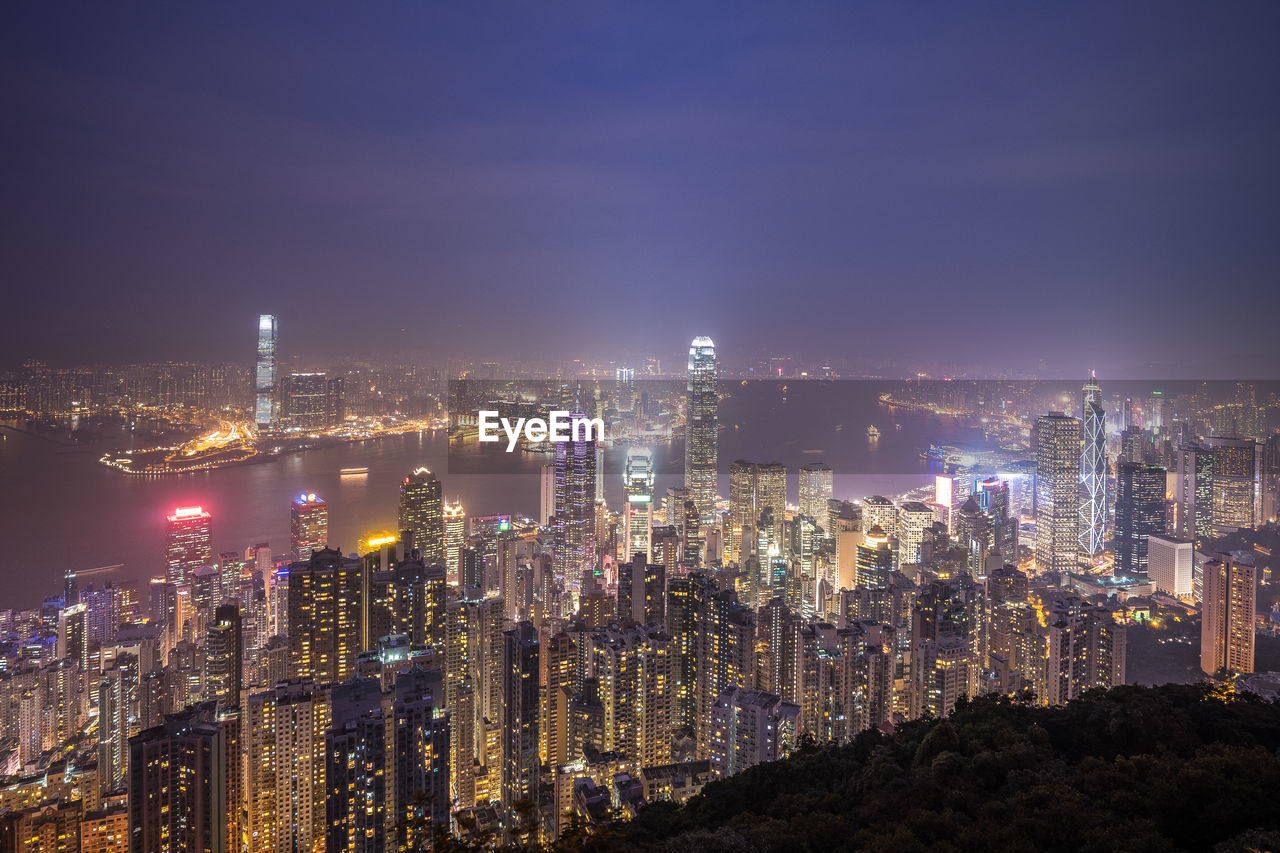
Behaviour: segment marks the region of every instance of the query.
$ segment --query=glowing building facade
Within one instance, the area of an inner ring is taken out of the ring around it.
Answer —
[[[1108,476],[1105,431],[1105,412],[1102,405],[1102,392],[1093,373],[1082,389],[1083,430],[1080,469],[1079,543],[1081,552],[1090,557],[1098,555],[1104,548],[1107,513],[1107,497],[1106,488]]]
[[[167,580],[173,584],[184,584],[189,583],[196,569],[210,565],[212,561],[211,532],[211,514],[199,506],[177,508],[167,516],[166,547]]]
[[[268,432],[275,429],[278,416],[279,405],[277,393],[278,387],[278,377],[276,359],[277,333],[277,320],[275,316],[263,314],[259,316],[255,386],[256,391],[255,420],[258,430]]]
[[[643,554],[646,560],[650,559],[653,504],[654,472],[652,451],[648,448],[634,447],[628,450],[624,466],[625,524],[627,539],[625,557],[628,561],[637,553]]]
[[[1081,420],[1059,412],[1052,412],[1038,418],[1036,425],[1036,453],[1037,475],[1036,502],[1036,538],[1035,559],[1037,567],[1044,571],[1066,572],[1076,568],[1079,547],[1078,530],[1080,487],[1079,466],[1081,439]]]
[[[291,547],[293,558],[300,561],[308,560],[312,552],[327,547],[328,531],[328,504],[314,493],[302,493],[293,499],[290,510],[291,530]]]
[[[434,473],[424,467],[415,470],[403,480],[400,491],[399,520],[398,532],[412,536],[411,546],[428,565],[443,565],[445,557],[445,542],[442,484]],[[406,541],[407,548],[411,545]]]
[[[686,410],[685,484],[691,491],[693,501],[698,509],[700,530],[707,531],[714,524],[718,454],[718,401],[717,382],[718,374],[715,345],[710,337],[701,336],[694,338],[689,349]]]

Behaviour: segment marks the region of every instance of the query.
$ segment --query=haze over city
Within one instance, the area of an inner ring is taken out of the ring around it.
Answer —
[[[491,360],[525,356],[613,359],[621,346],[677,355],[692,335],[752,339],[754,347],[810,357],[873,356],[1031,373],[1041,361],[1057,377],[1104,365],[1112,375],[1274,376],[1280,186],[1275,4],[1091,3],[1056,8],[1041,4],[749,4],[720,7],[655,4],[389,4],[358,11],[340,4],[283,4],[236,14],[187,4],[151,10],[145,24],[111,6],[23,4],[8,11],[0,40],[6,199],[0,217],[6,288],[23,319],[0,340],[0,363],[36,357],[54,364],[227,358],[227,341],[263,310],[287,318],[285,347],[304,356],[380,351]]]

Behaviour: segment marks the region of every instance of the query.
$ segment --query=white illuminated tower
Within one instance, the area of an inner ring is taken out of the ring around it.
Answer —
[[[1105,412],[1102,405],[1102,393],[1093,371],[1083,389],[1083,436],[1080,469],[1081,501],[1079,510],[1080,522],[1078,538],[1082,554],[1092,558],[1099,554],[1104,548],[1107,508],[1107,470],[1105,424]]]
[[[710,529],[715,519],[715,504],[717,479],[718,420],[717,370],[715,344],[709,337],[700,336],[693,339],[689,350],[687,387],[685,469],[685,486],[690,489],[693,501],[698,511],[701,531]]]
[[[255,421],[258,429],[262,431],[271,431],[275,429],[278,413],[276,349],[277,337],[277,321],[275,315],[260,315],[259,319],[255,384],[256,390]]]
[[[629,562],[637,552],[643,554],[646,560],[650,559],[654,476],[652,451],[646,447],[634,447],[628,449],[625,462],[624,482],[627,546],[625,557]]]

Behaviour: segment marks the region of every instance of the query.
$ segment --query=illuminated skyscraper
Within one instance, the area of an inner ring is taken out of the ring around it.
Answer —
[[[616,408],[621,413],[630,413],[634,411],[636,399],[635,384],[635,369],[630,367],[617,367],[616,372]]]
[[[1080,481],[1081,489],[1079,541],[1082,553],[1093,558],[1103,550],[1107,515],[1107,498],[1106,489],[1108,470],[1106,457],[1105,414],[1102,404],[1102,393],[1093,372],[1082,390],[1083,440],[1080,461]]]
[[[164,723],[129,738],[128,784],[129,794],[129,850],[174,853],[181,851],[227,851],[228,810],[239,806],[229,802],[228,787],[232,768],[228,767],[226,732],[213,718],[207,706],[197,706],[165,718]],[[280,849],[253,843],[253,850]]]
[[[188,584],[196,569],[210,565],[212,561],[211,532],[211,514],[199,506],[177,508],[167,517],[166,556],[168,582],[175,584]]]
[[[466,518],[465,509],[459,501],[452,504],[446,503],[443,508],[445,564],[447,568],[450,585],[457,585],[460,574],[460,557],[462,549],[466,547],[466,538],[465,534]]]
[[[324,849],[326,822],[326,780],[325,735],[331,724],[330,689],[307,679],[293,679],[249,696],[242,722],[242,737],[245,745],[244,778],[246,829],[249,850],[283,853]],[[163,772],[156,772],[156,778],[165,779]]]
[[[643,554],[646,560],[651,559],[651,541],[654,476],[652,451],[646,447],[632,447],[627,450],[624,470],[625,518],[624,522],[627,539],[625,557],[629,560],[637,553]]]
[[[444,545],[444,525],[442,484],[429,469],[423,467],[415,470],[403,480],[400,491],[399,520],[399,532],[411,535],[413,547],[428,565],[443,565],[445,560]],[[406,540],[406,548],[411,544]]]
[[[205,694],[207,698],[220,700],[225,706],[240,707],[243,670],[242,653],[243,643],[242,622],[239,608],[234,603],[216,607],[213,622],[208,626],[205,650]]]
[[[718,455],[718,414],[717,369],[715,345],[709,337],[700,336],[693,339],[689,350],[686,409],[685,484],[691,491],[693,500],[698,509],[701,531],[709,530],[714,522]]]
[[[726,530],[726,550],[730,558],[742,564],[757,550],[751,543],[765,541],[776,545],[779,553],[786,555],[785,539],[786,467],[779,462],[759,463],[737,460],[730,465],[729,511],[728,526]],[[771,510],[768,529],[760,530],[761,519],[767,507]]]
[[[286,430],[315,431],[337,426],[344,418],[343,381],[341,377],[331,378],[325,373],[293,373],[281,378],[279,385],[278,429]]]
[[[1200,540],[1212,534],[1214,485],[1213,478],[1213,455],[1208,448],[1195,444],[1187,444],[1180,447],[1177,452],[1176,508],[1177,516],[1177,533],[1179,537],[1190,540]]]
[[[295,560],[302,561],[309,559],[311,552],[327,547],[328,529],[328,504],[313,493],[304,493],[298,495],[291,503],[291,535],[292,553]]]
[[[1213,473],[1212,500],[1212,526],[1217,533],[1226,533],[1241,528],[1254,528],[1260,515],[1261,491],[1259,487],[1261,463],[1260,446],[1251,438],[1214,437],[1203,440],[1212,458]]]
[[[277,321],[275,315],[260,315],[258,329],[257,358],[255,380],[256,392],[255,419],[257,427],[260,431],[271,431],[275,429],[279,411],[277,367],[276,363]]]
[[[811,517],[818,526],[823,528],[825,538],[832,538],[832,531],[828,530],[827,517],[828,503],[833,497],[833,469],[824,463],[810,463],[799,467],[799,514]]]
[[[553,523],[553,553],[555,574],[571,586],[577,586],[585,573],[595,568],[596,526],[595,503],[597,476],[597,443],[593,433],[585,431],[577,438],[555,443],[555,501]],[[569,419],[576,420],[585,416],[574,412]]]
[[[355,673],[356,655],[361,649],[363,594],[363,561],[347,558],[333,548],[312,552],[307,560],[293,563],[288,569],[287,582],[288,589],[287,626],[290,654],[290,672],[294,677],[311,678],[318,682],[341,682]]]
[[[1250,673],[1254,671],[1256,586],[1256,569],[1224,554],[1205,563],[1202,570],[1202,593],[1201,670],[1211,676],[1223,670],[1233,673]]]
[[[1128,578],[1148,574],[1148,538],[1165,533],[1165,500],[1166,472],[1163,467],[1134,462],[1126,462],[1120,466],[1117,477],[1115,562],[1116,572]]]
[[[539,754],[540,739],[539,730],[540,686],[539,646],[537,632],[530,622],[518,622],[513,629],[503,632],[501,690],[501,750],[502,760],[500,801],[508,817],[515,818],[514,805],[523,800],[538,801],[538,787],[540,763]]]
[[[1036,460],[1037,466],[1036,521],[1037,526],[1035,559],[1037,567],[1044,571],[1066,572],[1076,568],[1079,547],[1078,532],[1080,487],[1079,476],[1080,467],[1081,421],[1060,412],[1052,412],[1038,418],[1036,426]]]

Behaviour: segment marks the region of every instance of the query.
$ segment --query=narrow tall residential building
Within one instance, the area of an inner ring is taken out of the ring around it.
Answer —
[[[707,531],[714,525],[718,453],[718,371],[715,345],[711,338],[704,336],[694,337],[689,349],[687,382],[685,444],[685,486],[689,488],[698,513],[700,530]]]
[[[1256,569],[1224,554],[1206,562],[1202,570],[1202,595],[1201,670],[1212,677],[1222,671],[1239,674],[1253,672],[1255,644]]]
[[[325,733],[330,727],[330,690],[309,679],[294,679],[248,697],[240,731],[245,747],[244,800],[248,849],[268,853],[286,853],[324,849],[326,816]]]
[[[428,565],[444,565],[445,555],[444,506],[441,481],[426,467],[419,467],[403,479],[400,490],[399,521],[398,532],[411,535],[411,543],[406,539],[406,547],[412,546]]]
[[[239,806],[227,800],[230,769],[227,765],[226,731],[214,720],[210,706],[191,707],[181,713],[168,716],[162,725],[146,729],[129,739],[129,836],[128,849],[134,853],[220,853],[232,849],[232,840],[227,838],[228,810]]]
[[[364,566],[362,560],[343,557],[339,550],[326,548],[312,553],[309,560],[291,563],[287,576],[287,635],[289,642],[290,671],[296,677],[314,679],[318,682],[342,682],[354,675],[357,653],[361,650]]]
[[[1054,603],[1049,613],[1046,699],[1049,705],[1063,705],[1092,688],[1108,688],[1126,683],[1127,628],[1116,621],[1106,608],[1094,607],[1075,597]]]
[[[778,462],[761,463],[737,460],[730,465],[729,514],[726,531],[726,550],[731,559],[743,565],[753,554],[764,561],[766,554],[755,554],[759,542],[767,542],[777,546],[780,553],[785,553],[786,467]],[[769,509],[767,527],[760,526]]]
[[[539,754],[540,738],[539,726],[540,688],[539,644],[536,628],[529,622],[520,622],[503,634],[502,659],[502,712],[501,716],[502,760],[500,801],[506,817],[514,819],[522,802],[537,803],[540,766]]]
[[[730,776],[757,764],[778,760],[786,755],[794,743],[799,721],[800,706],[764,691],[733,686],[719,695],[711,711],[709,758],[712,774],[717,777]]]
[[[1036,425],[1036,540],[1035,559],[1037,567],[1043,571],[1067,572],[1074,569],[1077,563],[1080,484],[1079,477],[1082,422],[1059,411],[1038,417]]]

